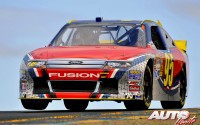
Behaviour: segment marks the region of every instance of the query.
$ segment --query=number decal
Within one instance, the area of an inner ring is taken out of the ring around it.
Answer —
[[[165,68],[164,66],[165,70],[164,72],[165,76],[164,81],[164,86],[167,87],[167,86],[171,87],[173,82],[173,74],[174,70],[173,55],[171,54],[167,54],[165,53],[166,60],[165,63]]]

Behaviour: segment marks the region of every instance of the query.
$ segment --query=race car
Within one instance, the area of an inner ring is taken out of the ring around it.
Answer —
[[[118,20],[104,20],[101,18],[96,18],[96,20],[89,20],[71,21],[64,26],[53,39],[48,46],[34,50],[24,56],[20,69],[20,99],[22,104],[25,109],[41,110],[45,109],[52,100],[63,100],[66,108],[73,111],[81,111],[85,110],[90,102],[95,101],[110,101],[123,102],[127,110],[145,110],[149,108],[152,100],[159,100],[164,109],[183,108],[186,99],[187,89],[189,84],[188,79],[189,66],[187,52],[187,40],[173,40],[170,36],[164,29],[160,21],[156,22],[149,20],[132,20],[128,21]]]

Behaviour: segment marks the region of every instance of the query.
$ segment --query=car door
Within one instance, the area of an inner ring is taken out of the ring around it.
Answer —
[[[151,34],[152,42],[153,42],[155,46],[157,51],[156,50],[155,56],[154,67],[159,67],[155,69],[154,70],[154,76],[155,76],[153,88],[154,90],[153,94],[153,98],[157,100],[169,100],[169,94],[173,99],[173,95],[177,93],[177,91],[172,91],[173,87],[174,73],[174,69],[176,68],[174,64],[174,55],[172,52],[171,48],[168,47],[166,42],[166,37],[167,36],[163,35],[162,28],[158,26],[151,26]]]
[[[167,68],[171,69],[169,68],[173,67],[173,70],[172,71],[169,70],[170,73],[171,71],[171,75],[170,77],[173,78],[171,82],[170,80],[169,83],[168,82],[170,88],[169,89],[171,90],[170,93],[172,95],[177,93],[178,91],[179,83],[179,79],[180,75],[179,75],[182,69],[184,62],[184,57],[182,53],[178,49],[175,45],[172,38],[170,36],[164,29],[160,27],[160,29],[162,36],[164,42],[165,42],[169,55],[171,59],[171,62],[165,62],[169,64],[169,66]]]

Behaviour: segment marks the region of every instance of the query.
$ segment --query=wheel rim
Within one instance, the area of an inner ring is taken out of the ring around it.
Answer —
[[[180,83],[181,81],[180,86],[180,98],[182,103],[184,103],[185,99],[186,91],[186,84],[184,75],[182,75],[181,78]]]
[[[147,67],[145,71],[144,80],[144,97],[146,100],[146,102],[150,103],[152,99],[151,94],[151,87],[152,77],[151,72],[149,67]]]

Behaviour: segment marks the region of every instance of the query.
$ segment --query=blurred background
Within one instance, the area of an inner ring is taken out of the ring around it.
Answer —
[[[137,20],[150,19],[155,21],[160,20],[167,32],[171,35],[173,39],[184,39],[188,40],[188,52],[190,63],[190,74],[189,79],[190,83],[188,96],[186,103],[185,108],[194,107],[200,107],[200,85],[199,81],[200,75],[199,76],[200,66],[200,54],[199,56],[200,48],[200,13],[200,0],[148,0],[122,0],[97,0],[99,1],[91,0],[33,0],[35,1],[19,0],[15,1],[11,0],[1,0],[0,3],[0,96],[0,110],[24,110],[19,99],[19,70],[21,61],[24,55],[30,51],[48,45],[53,38],[63,25],[72,19],[81,20],[95,20],[95,17],[103,17],[103,19]],[[123,103],[109,102],[93,102],[89,104],[88,109],[125,109]],[[62,101],[54,101],[48,106],[47,110],[60,110],[65,109],[64,105]],[[151,108],[161,108],[160,102],[156,101],[152,103]]]

